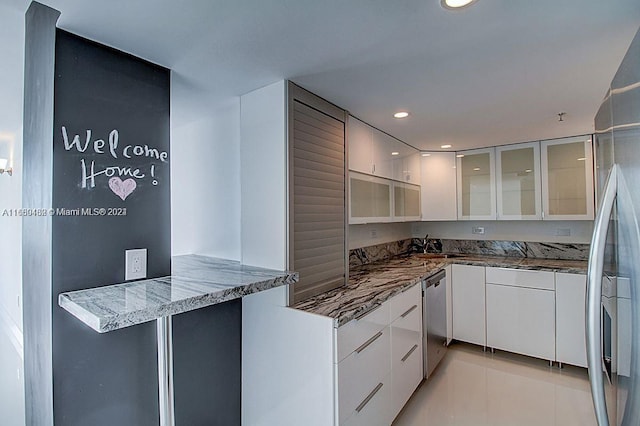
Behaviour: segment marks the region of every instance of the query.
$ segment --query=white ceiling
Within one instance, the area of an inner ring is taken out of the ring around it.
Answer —
[[[437,0],[114,0],[40,0],[62,12],[59,27],[151,60],[174,70],[174,79],[192,90],[194,98],[204,103],[237,96],[286,77],[348,110],[352,114],[420,149],[438,149],[442,143],[452,143],[454,150],[586,133],[593,130],[593,117],[624,54],[640,24],[640,0],[479,0],[474,6],[459,12],[444,11]],[[397,109],[408,109],[413,115],[401,122],[390,117]],[[26,0],[2,0],[26,9]],[[559,124],[556,113],[566,112],[565,121]]]

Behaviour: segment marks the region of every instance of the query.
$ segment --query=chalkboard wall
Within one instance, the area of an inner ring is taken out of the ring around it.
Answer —
[[[56,425],[127,426],[145,426],[159,424],[156,334],[154,321],[99,335],[57,306],[57,296],[63,292],[124,282],[125,250],[139,247],[148,249],[148,278],[166,276],[171,273],[170,132],[170,70],[57,29],[55,47],[53,158],[52,289],[53,412]],[[239,299],[174,316],[174,366],[176,423],[182,425],[239,425],[241,420],[241,303]]]
[[[57,295],[63,292],[124,282],[125,249],[146,248],[148,252],[148,278],[165,276],[171,273],[170,170],[170,72],[166,69],[58,29],[56,36],[55,55],[53,154],[53,206],[56,211],[52,223],[52,258],[54,409],[55,424],[64,425],[157,425],[159,421],[158,409],[155,323],[152,322],[101,335],[94,332],[57,306]]]

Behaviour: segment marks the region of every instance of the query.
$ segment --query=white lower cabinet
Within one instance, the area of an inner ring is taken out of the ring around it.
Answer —
[[[452,267],[452,306],[453,314],[452,335],[454,339],[479,345],[486,346],[485,303],[485,267],[481,266],[462,265],[454,264]]]
[[[586,276],[581,274],[556,273],[556,361],[583,367],[587,367],[585,333],[585,309],[586,287]]]
[[[391,408],[390,404],[392,399],[391,376],[389,373],[385,378],[376,384],[376,385],[358,407],[359,409],[354,412],[343,424],[345,426],[389,426],[393,420],[391,413]]]
[[[422,337],[422,310],[421,297],[422,293],[420,284],[415,286],[393,299],[402,302],[397,304],[399,309],[394,309],[393,305],[391,311],[398,314],[391,325],[391,353],[392,391],[393,396],[391,410],[393,419],[399,413],[422,380],[423,376]]]
[[[486,293],[487,301],[487,346],[525,355],[551,360],[555,360],[555,280],[553,272],[523,270],[503,268],[486,268],[487,289]]]
[[[389,426],[422,380],[422,293],[420,284],[417,284],[385,302],[381,306],[360,318],[352,321],[337,329],[336,368],[337,381],[338,425],[372,425]]]
[[[375,405],[376,401],[367,401],[376,387],[389,375],[391,359],[390,348],[390,328],[387,326],[376,333],[355,351],[338,364],[338,382],[339,418],[341,424],[355,413],[361,411],[365,405]]]

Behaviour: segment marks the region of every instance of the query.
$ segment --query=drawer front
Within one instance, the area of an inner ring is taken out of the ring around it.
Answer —
[[[421,283],[418,283],[401,293],[395,296],[389,300],[390,306],[390,320],[392,322],[405,314],[415,306],[415,309],[421,309],[422,291]]]
[[[506,285],[547,290],[555,290],[555,277],[553,272],[545,271],[538,271],[518,269],[504,268],[486,267],[486,282],[489,283]]]
[[[355,319],[337,329],[337,362],[341,361],[363,344],[370,338],[378,332],[390,324],[389,313],[390,301],[387,301],[378,307],[373,309],[367,314],[358,319]]]
[[[355,351],[338,364],[338,387],[339,419],[341,423],[347,419],[377,385],[387,376],[391,369],[390,332],[388,326],[369,337],[374,340],[359,352]]]
[[[422,307],[410,311],[405,317],[401,317],[392,323],[391,328],[391,340],[392,362],[392,368],[400,364],[402,359],[412,348],[416,343],[420,348],[422,344]]]
[[[392,390],[390,373],[374,385],[366,394],[362,401],[358,403],[360,411],[354,411],[346,421],[340,421],[340,425],[349,426],[389,426],[394,418],[392,412]]]
[[[392,389],[393,393],[392,402],[392,413],[393,417],[397,416],[423,379],[422,345],[420,342],[415,350],[405,353],[399,361],[393,364],[392,371]]]

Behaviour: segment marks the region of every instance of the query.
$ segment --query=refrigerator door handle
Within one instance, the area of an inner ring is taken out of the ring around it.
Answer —
[[[607,178],[600,208],[596,217],[590,250],[587,274],[586,329],[587,360],[592,397],[597,421],[599,426],[609,426],[609,422],[605,397],[602,362],[601,306],[602,288],[602,277],[606,239],[611,215],[617,193],[617,170],[618,166],[614,163]]]

